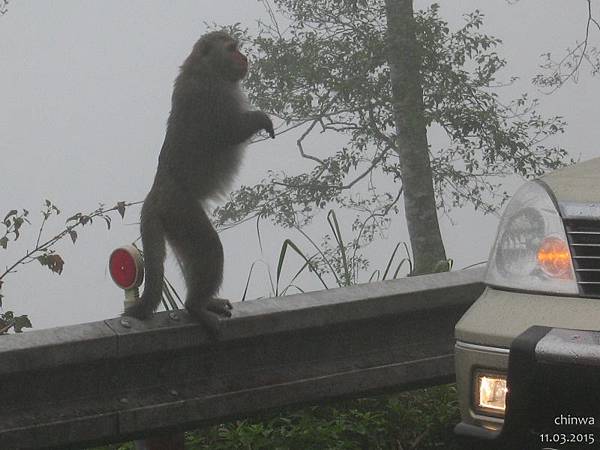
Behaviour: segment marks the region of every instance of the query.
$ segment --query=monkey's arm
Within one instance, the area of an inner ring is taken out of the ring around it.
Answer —
[[[261,111],[256,111],[245,111],[240,114],[239,121],[234,129],[229,130],[225,138],[228,144],[239,144],[247,140],[260,130],[265,130],[273,139],[275,135],[272,122],[268,115]]]

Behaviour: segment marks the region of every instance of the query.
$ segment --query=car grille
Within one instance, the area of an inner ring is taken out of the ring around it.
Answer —
[[[593,297],[600,297],[600,220],[578,219],[565,219],[564,223],[567,233],[577,281],[581,295]]]

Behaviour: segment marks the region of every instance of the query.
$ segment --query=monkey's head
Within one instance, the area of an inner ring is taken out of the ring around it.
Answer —
[[[207,34],[200,38],[195,45],[191,53],[182,66],[182,71],[202,73],[229,81],[235,82],[243,79],[247,72],[248,68],[248,61],[245,55],[240,52],[238,41],[230,36],[225,31],[215,31]]]

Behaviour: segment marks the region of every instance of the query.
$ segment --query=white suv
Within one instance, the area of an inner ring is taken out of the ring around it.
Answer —
[[[523,185],[508,204],[499,226],[497,237],[489,258],[485,280],[487,288],[456,325],[456,376],[462,422],[456,428],[457,433],[482,439],[496,440],[514,449],[531,448],[551,449],[574,448],[600,448],[600,157],[563,169]]]

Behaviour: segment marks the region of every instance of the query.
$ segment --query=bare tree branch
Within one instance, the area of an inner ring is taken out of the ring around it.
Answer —
[[[297,145],[300,153],[303,158],[309,159],[314,161],[322,165],[324,164],[323,160],[316,157],[308,154],[304,152],[304,149],[302,143],[305,138],[309,135],[316,125],[320,122],[319,119],[315,119],[304,133],[300,137],[297,141]]]
[[[576,82],[583,62],[587,61],[596,73],[600,69],[598,61],[592,61],[589,54],[590,48],[590,29],[593,24],[600,32],[600,22],[593,16],[591,0],[587,0],[587,15],[584,39],[580,42],[572,49],[567,49],[567,53],[563,58],[556,62],[551,59],[550,53],[545,54],[547,60],[541,67],[544,69],[552,69],[552,74],[548,76],[539,75],[534,78],[534,84],[544,87],[550,87],[551,89],[544,93],[549,95],[555,92],[571,79]]]
[[[41,234],[46,218],[44,214],[45,221],[40,228],[35,247],[27,252],[10,266],[6,268],[4,272],[0,273],[0,281],[9,274],[14,272],[19,265],[28,263],[37,259],[37,257],[43,255],[47,252],[59,241],[68,235],[70,236],[74,229],[92,222],[93,219],[98,217],[105,219],[108,223],[111,221],[106,219],[108,213],[115,212],[122,214],[124,208],[142,203],[141,201],[128,203],[119,202],[116,206],[106,209],[102,205],[94,211],[88,214],[83,214],[79,213],[71,218],[67,219],[67,224],[64,229],[54,236],[42,243],[39,243]]]

